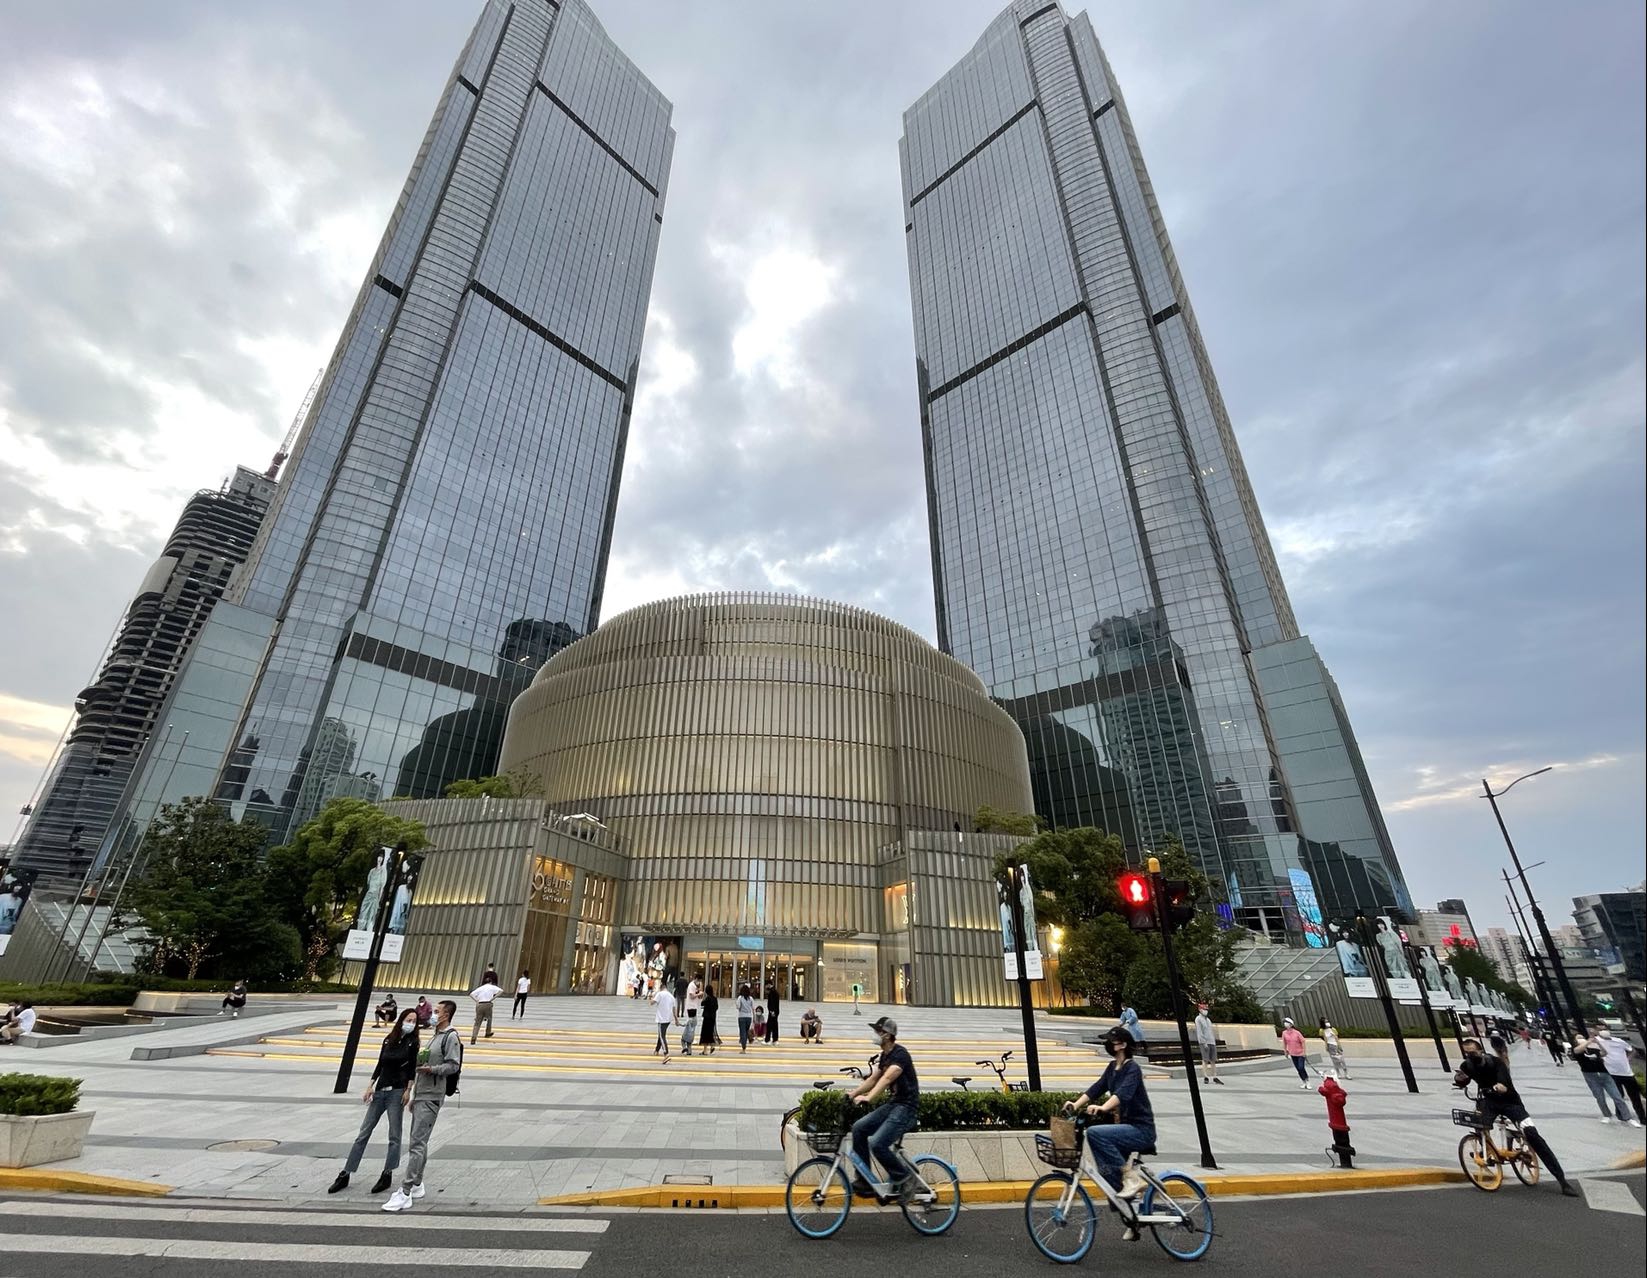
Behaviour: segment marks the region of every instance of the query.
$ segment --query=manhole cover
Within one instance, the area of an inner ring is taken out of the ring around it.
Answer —
[[[280,1142],[276,1140],[266,1139],[244,1139],[214,1143],[206,1148],[211,1152],[265,1152],[277,1148]]]

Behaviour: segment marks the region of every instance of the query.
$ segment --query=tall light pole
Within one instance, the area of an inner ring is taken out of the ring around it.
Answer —
[[[1489,802],[1514,865],[1545,949],[1545,953],[1554,970],[1560,990],[1568,1005],[1572,1021],[1580,1032],[1585,1028],[1585,1020],[1576,995],[1549,930],[1545,917],[1535,898],[1496,801],[1521,781],[1552,771],[1551,767],[1547,766],[1517,778],[1495,794],[1486,779],[1482,780],[1484,796]]]

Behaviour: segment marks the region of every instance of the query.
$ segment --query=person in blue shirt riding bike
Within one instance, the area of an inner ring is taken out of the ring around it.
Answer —
[[[870,1151],[888,1172],[894,1194],[901,1198],[916,1184],[911,1168],[893,1146],[918,1124],[919,1080],[909,1051],[896,1042],[898,1028],[895,1021],[883,1016],[868,1026],[882,1048],[875,1069],[850,1096],[848,1101],[869,1105],[884,1091],[891,1090],[890,1101],[855,1120],[851,1132],[853,1151],[864,1167],[871,1167]],[[855,1176],[853,1190],[858,1196],[873,1197],[871,1188]]]
[[[1064,1107],[1067,1112],[1084,1111],[1089,1118],[1113,1113],[1115,1122],[1090,1126],[1086,1134],[1099,1171],[1123,1199],[1133,1199],[1147,1184],[1131,1163],[1131,1155],[1155,1148],[1156,1135],[1153,1114],[1139,1064],[1133,1059],[1134,1039],[1126,1030],[1116,1026],[1104,1037],[1104,1046],[1113,1059],[1097,1082]],[[1108,1094],[1101,1103],[1093,1103],[1092,1097]],[[1128,1227],[1128,1241],[1135,1239],[1136,1231]]]

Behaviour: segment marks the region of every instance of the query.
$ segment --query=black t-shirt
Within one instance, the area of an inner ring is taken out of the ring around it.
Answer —
[[[917,1074],[910,1054],[905,1047],[896,1043],[882,1054],[879,1064],[884,1071],[894,1065],[901,1067],[901,1072],[888,1089],[892,1101],[913,1106],[918,1104],[920,1092]]]
[[[1500,1060],[1491,1055],[1485,1054],[1475,1058],[1465,1055],[1458,1071],[1479,1086],[1482,1100],[1491,1106],[1518,1105],[1521,1099],[1516,1090],[1509,1071]],[[1493,1091],[1494,1086],[1501,1083],[1507,1088],[1504,1092]]]

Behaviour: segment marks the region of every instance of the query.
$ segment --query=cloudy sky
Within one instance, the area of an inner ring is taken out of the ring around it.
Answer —
[[[1503,916],[1498,833],[1472,786],[1557,763],[1506,801],[1506,813],[1555,917],[1564,894],[1636,884],[1643,876],[1643,11],[1638,1],[1226,5],[1151,1],[1090,8],[1121,83],[1299,616],[1339,679],[1416,899],[1463,895],[1482,924]],[[190,490],[218,485],[237,461],[264,466],[336,335],[478,3],[63,3],[0,12],[0,811],[25,802],[124,605]],[[801,590],[868,606],[934,635],[896,149],[903,109],[971,45],[999,3],[861,0],[832,4],[595,0],[606,28],[674,103],[677,147],[607,595],[609,611],[697,587]]]

